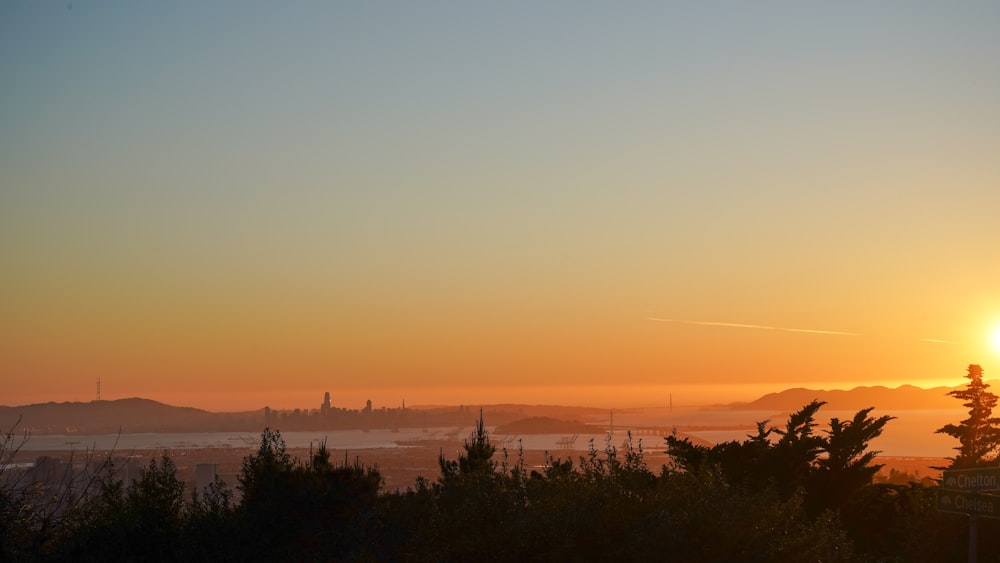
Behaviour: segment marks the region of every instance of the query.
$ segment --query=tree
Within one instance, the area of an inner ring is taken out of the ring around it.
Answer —
[[[39,487],[32,487],[21,483],[20,477],[11,470],[16,455],[27,442],[30,435],[25,429],[19,438],[16,429],[21,423],[20,417],[9,430],[0,429],[0,560],[15,560],[23,553],[31,553],[36,527],[33,522],[36,518],[35,511],[29,501],[32,492],[37,491]]]
[[[460,454],[457,461],[447,460],[442,452],[439,456],[439,465],[443,480],[456,478],[463,475],[491,475],[496,467],[496,462],[492,459],[497,449],[490,440],[485,426],[482,409],[480,412],[480,416],[470,437],[465,440],[464,446],[465,454]]]
[[[266,506],[270,503],[280,501],[283,485],[294,466],[291,455],[287,453],[286,444],[279,431],[265,428],[262,432],[260,445],[256,454],[244,458],[238,479],[239,483],[237,487],[242,495],[242,502],[244,506],[260,503]]]
[[[827,435],[823,442],[823,448],[827,455],[818,459],[810,483],[810,491],[819,506],[835,507],[847,501],[861,488],[872,483],[875,475],[884,465],[872,463],[879,452],[867,449],[869,442],[879,436],[888,422],[895,418],[890,416],[870,417],[869,413],[875,408],[870,407],[857,412],[851,421],[843,421],[835,417],[830,420],[830,429],[826,431]]]
[[[279,431],[264,429],[257,453],[244,458],[238,488],[242,493],[241,503],[235,512],[240,545],[230,555],[237,559],[274,560],[358,560],[376,524],[375,508],[382,480],[377,468],[364,467],[358,460],[351,464],[333,465],[325,440],[305,464],[292,458]]]
[[[429,509],[421,526],[425,538],[440,551],[429,557],[434,560],[464,560],[483,559],[484,545],[498,545],[524,508],[523,481],[517,476],[507,474],[494,458],[496,447],[491,443],[481,410],[470,437],[464,441],[463,451],[456,460],[448,460],[442,452],[439,456],[440,477],[429,487],[418,486],[418,495],[423,495]]]
[[[182,558],[186,560],[215,561],[225,560],[232,557],[235,550],[232,545],[234,537],[238,537],[238,532],[235,528],[235,506],[233,502],[233,492],[219,475],[215,475],[214,480],[200,491],[196,489],[192,492],[191,501],[186,510],[185,527],[183,532],[185,548]]]
[[[353,463],[349,463],[346,454],[342,464],[332,464],[325,438],[306,465],[299,464],[294,468],[286,501],[285,514],[295,522],[298,529],[298,540],[296,548],[306,559],[354,560],[360,557],[379,524],[375,509],[383,478],[376,467],[365,467],[356,457]]]
[[[105,460],[96,495],[87,500],[76,521],[65,529],[66,534],[55,558],[77,561],[132,561],[139,560],[164,561],[180,559],[185,515],[184,483],[177,478],[176,466],[165,453],[159,462],[153,457],[148,466],[141,468],[139,478],[125,486],[111,459]]]
[[[135,512],[153,515],[161,524],[165,518],[174,521],[179,520],[184,506],[184,494],[185,484],[176,477],[177,469],[171,458],[163,453],[159,465],[155,459],[151,459],[149,465],[140,469],[139,479],[133,481],[128,488],[126,496],[127,503]]]
[[[732,441],[721,443],[711,447],[692,444],[689,439],[670,436],[666,438],[668,453],[679,467],[686,471],[710,470],[717,467],[730,484],[750,489],[777,488],[786,496],[793,493],[804,484],[825,444],[823,437],[813,434],[815,413],[826,403],[815,400],[790,416],[784,428],[766,427],[769,421],[758,422],[756,435],[748,435],[748,439],[742,442]],[[775,441],[771,439],[772,433],[781,437]]]
[[[997,451],[1000,446],[1000,418],[992,417],[992,412],[998,401],[998,395],[988,391],[989,385],[982,380],[983,371],[980,365],[969,365],[966,377],[970,380],[964,389],[952,390],[948,395],[964,400],[963,405],[969,409],[969,417],[958,424],[949,424],[940,428],[935,432],[947,434],[959,440],[960,446],[953,448],[958,451],[958,455],[951,459],[950,469],[978,467],[988,465],[995,465],[997,461]]]
[[[728,484],[751,490],[773,489],[784,498],[789,498],[799,490],[804,490],[807,507],[818,513],[824,509],[838,507],[864,486],[870,484],[874,475],[883,466],[872,463],[878,452],[868,450],[869,442],[881,434],[891,416],[869,417],[872,407],[858,411],[850,421],[832,418],[825,436],[815,433],[815,414],[826,403],[815,400],[790,416],[784,428],[766,427],[767,421],[758,423],[757,434],[742,442],[732,441],[709,447],[692,444],[689,439],[670,436],[666,438],[668,452],[680,469],[688,472],[719,471]],[[771,439],[772,434],[780,436],[776,441]]]
[[[796,412],[791,414],[784,429],[776,428],[773,432],[782,437],[773,445],[772,454],[766,460],[774,475],[780,476],[777,482],[779,488],[787,494],[804,485],[813,469],[818,458],[827,444],[822,436],[816,435],[813,431],[816,425],[814,418],[819,409],[827,403],[823,401],[814,400]]]

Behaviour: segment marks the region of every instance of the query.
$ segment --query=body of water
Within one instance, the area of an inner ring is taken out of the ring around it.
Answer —
[[[229,448],[253,451],[259,446],[260,433],[206,432],[202,433],[157,433],[85,435],[75,434],[31,435],[21,451],[94,451],[167,450],[209,448]],[[625,439],[629,428],[649,427],[696,426],[705,427],[685,432],[713,443],[744,439],[755,432],[753,426],[758,421],[771,418],[770,425],[781,427],[786,421],[764,411],[693,411],[676,413],[635,413],[616,415],[612,443],[618,448]],[[898,417],[887,424],[882,436],[873,441],[872,448],[888,456],[923,457],[945,457],[953,455],[957,440],[934,431],[947,423],[957,423],[967,416],[963,410],[908,410],[886,413]],[[472,425],[466,427],[385,429],[365,431],[361,430],[304,431],[281,433],[289,449],[315,447],[325,439],[330,450],[406,447],[427,440],[463,440],[472,433]],[[605,424],[592,433],[569,436],[564,434],[490,435],[498,450],[505,447],[513,456],[519,447],[529,450],[546,450],[556,455],[568,446],[575,450],[586,450],[591,439],[598,450],[605,448]],[[849,420],[855,413],[851,411],[820,411],[816,431],[822,433],[831,417]],[[646,451],[653,452],[664,448],[663,437],[635,434],[635,441],[641,440]]]
[[[955,455],[953,448],[959,445],[957,440],[949,436],[934,432],[947,423],[957,423],[968,417],[966,411],[953,409],[919,409],[880,413],[874,411],[873,416],[891,415],[897,417],[887,423],[881,436],[872,441],[871,449],[881,451],[882,455],[898,457],[949,457]],[[706,430],[688,432],[692,435],[714,443],[732,440],[744,440],[748,434],[755,434],[755,430]],[[855,411],[821,411],[818,418],[820,422],[815,431],[821,433],[828,428],[828,422],[833,417],[849,420],[854,417]],[[772,419],[770,425],[784,427],[785,420],[776,420]]]
[[[150,433],[86,435],[82,434],[46,434],[32,435],[24,445],[21,451],[47,451],[90,450],[103,451],[114,450],[122,452],[137,450],[216,448],[227,448],[256,450],[260,443],[260,433],[205,432],[201,433]],[[325,439],[329,449],[360,449],[397,447],[399,441],[442,438],[454,429],[402,429],[398,431],[384,430],[347,430],[282,432],[281,436],[289,448],[301,448],[316,447]]]

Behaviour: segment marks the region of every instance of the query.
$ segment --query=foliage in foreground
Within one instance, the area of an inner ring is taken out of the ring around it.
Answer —
[[[324,443],[304,462],[290,457],[279,432],[265,429],[258,450],[244,459],[236,492],[218,481],[201,494],[187,495],[170,458],[153,459],[130,484],[117,479],[110,464],[86,493],[57,511],[48,509],[25,487],[0,487],[0,559],[20,561],[243,561],[302,560],[361,561],[533,561],[549,559],[643,561],[964,561],[966,540],[965,519],[936,511],[934,489],[914,482],[906,485],[873,484],[870,479],[878,468],[867,444],[880,433],[890,417],[873,417],[867,408],[848,420],[833,419],[818,433],[815,417],[823,403],[813,402],[791,415],[783,428],[770,428],[760,422],[757,436],[703,448],[673,435],[665,443],[674,463],[654,471],[646,465],[642,443],[628,439],[620,450],[608,442],[575,460],[550,457],[542,467],[526,468],[520,456],[498,455],[481,418],[457,460],[439,457],[440,475],[405,491],[382,492],[378,469],[347,463],[333,464]],[[992,521],[981,521],[981,561],[1000,561],[1000,528]]]
[[[965,388],[951,391],[947,394],[963,401],[963,406],[969,409],[969,417],[958,424],[946,424],[936,432],[946,434],[960,441],[960,445],[954,449],[959,453],[953,459],[950,468],[959,469],[994,466],[998,465],[998,450],[1000,450],[1000,419],[991,415],[998,402],[998,396],[988,390],[990,386],[982,380],[983,371],[980,365],[969,365],[966,377],[969,381]]]

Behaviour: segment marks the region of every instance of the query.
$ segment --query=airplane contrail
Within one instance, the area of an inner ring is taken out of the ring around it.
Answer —
[[[951,344],[959,344],[959,342],[950,340],[930,338],[922,338],[919,340],[926,342],[934,343]]]
[[[814,329],[808,329],[768,326],[766,325],[747,324],[723,322],[701,321],[678,319],[674,319],[647,317],[647,320],[662,322],[676,323],[709,326],[718,326],[738,328],[745,328],[780,331],[802,333],[821,334],[854,336],[859,336],[859,333]]]

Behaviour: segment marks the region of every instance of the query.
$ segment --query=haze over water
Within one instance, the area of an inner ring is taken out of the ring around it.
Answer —
[[[251,432],[220,432],[92,434],[35,434],[22,446],[25,452],[79,451],[115,451],[127,453],[133,450],[179,451],[200,448],[217,448],[252,451],[259,442],[259,436]],[[888,425],[884,433],[872,442],[872,448],[885,456],[920,457],[945,457],[954,455],[955,440],[934,431],[944,424],[959,420],[964,413],[959,409],[935,409],[895,412],[899,417]],[[748,427],[758,421],[771,419],[771,424],[780,427],[784,422],[769,411],[738,411],[697,411],[667,414],[647,411],[630,415],[618,413],[618,426],[611,442],[617,446],[626,438],[628,429],[656,425],[700,425],[726,427],[722,429],[686,430],[687,434],[714,443],[733,440],[743,441],[756,430]],[[407,447],[407,442],[418,440],[441,440],[467,437],[472,429],[471,424],[462,428],[406,428],[400,429],[284,431],[282,436],[290,448],[316,447],[324,438],[333,449],[359,451],[372,448]],[[508,436],[493,433],[493,438],[497,445],[509,441],[508,447],[515,449],[519,446],[532,450],[545,450],[559,455],[559,440],[565,437],[565,433]],[[661,452],[665,450],[662,437],[637,434],[633,437],[649,452]],[[602,448],[606,437],[605,431],[596,424],[592,434],[579,436],[575,444],[585,450],[588,440],[593,439],[596,447]],[[853,411],[821,411],[818,421],[823,429],[830,417],[851,418]]]

